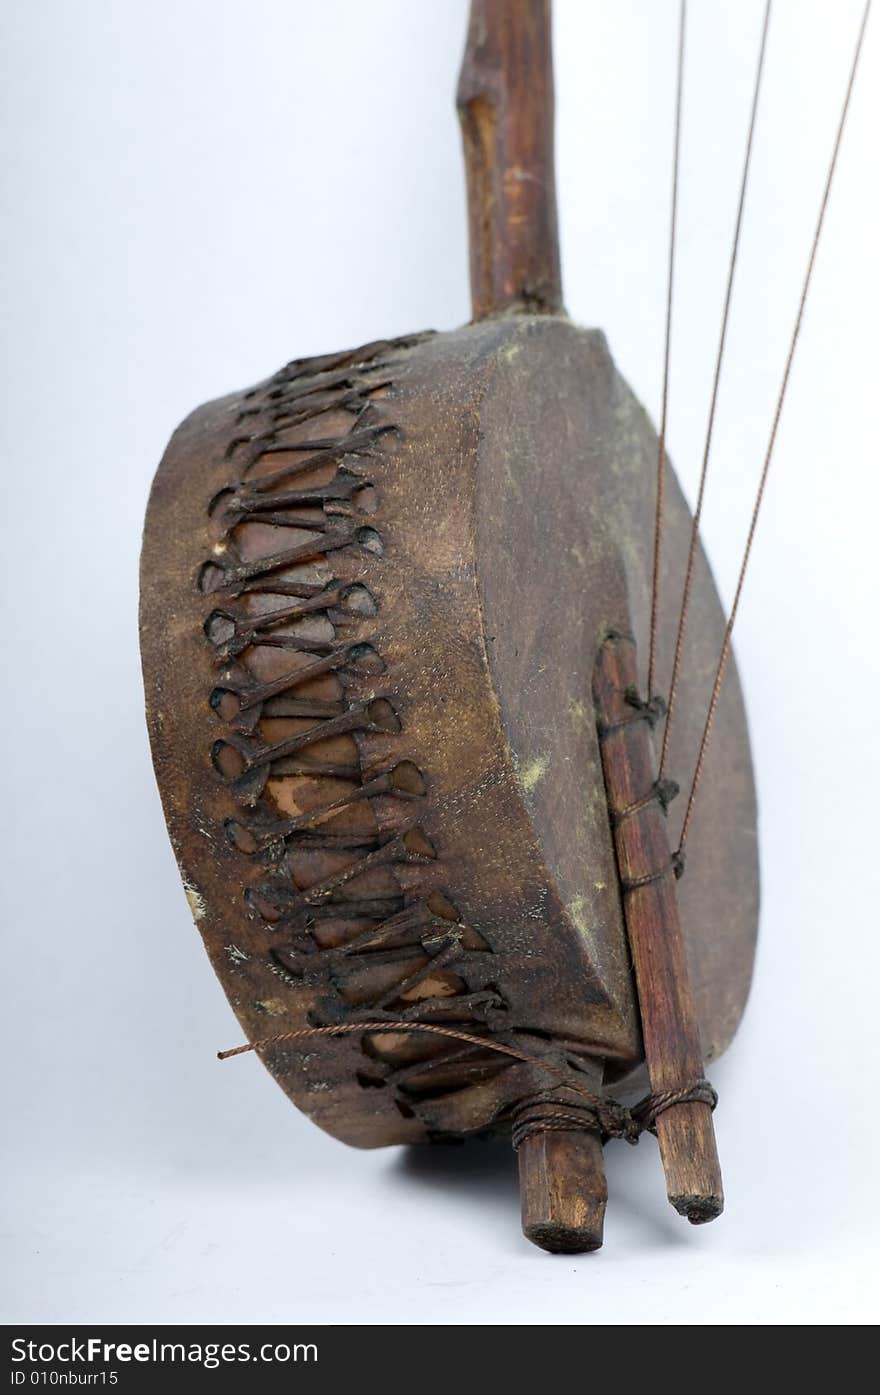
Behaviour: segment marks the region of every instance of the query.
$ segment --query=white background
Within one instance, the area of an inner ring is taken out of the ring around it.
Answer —
[[[263,376],[291,357],[468,318],[463,188],[452,94],[465,28],[464,0],[6,0],[2,44],[3,563],[4,917],[5,1320],[519,1323],[854,1323],[872,1321],[877,1242],[878,717],[877,439],[879,16],[870,29],[737,637],[760,782],[764,894],[757,979],[740,1037],[713,1074],[723,1099],[716,1117],[729,1205],[718,1224],[693,1232],[666,1207],[654,1144],[608,1146],[610,1196],[604,1252],[582,1259],[547,1258],[520,1238],[514,1162],[506,1148],[360,1154],[322,1135],[293,1110],[256,1060],[215,1061],[240,1036],[194,933],[164,830],[145,737],[136,635],[136,574],[141,521],[150,478],[172,428],[196,403]],[[556,18],[559,182],[567,303],[576,320],[605,328],[620,366],[655,416],[659,402],[676,10],[670,0],[560,1]],[[860,14],[851,0],[779,0],[774,15],[705,528],[711,554],[729,599]],[[761,15],[759,2],[691,4],[670,438],[685,484],[692,492],[701,446]]]

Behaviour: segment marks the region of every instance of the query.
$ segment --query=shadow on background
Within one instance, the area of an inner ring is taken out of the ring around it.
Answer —
[[[428,1193],[442,1193],[444,1200],[480,1213],[480,1225],[487,1230],[504,1230],[518,1242],[526,1245],[520,1234],[518,1175],[517,1158],[508,1140],[473,1140],[466,1143],[417,1146],[399,1150],[392,1165],[394,1181]],[[676,1216],[666,1199],[662,1170],[654,1140],[648,1138],[636,1149],[614,1144],[605,1153],[610,1198],[606,1218],[606,1252],[617,1244],[630,1243],[679,1249],[690,1242],[694,1233],[684,1220]]]
[[[398,1150],[392,1166],[390,1180],[395,1187],[403,1185],[410,1194],[421,1193],[427,1201],[432,1197],[474,1216],[476,1224],[486,1237],[490,1234],[506,1248],[527,1245],[520,1233],[517,1159],[508,1140],[473,1140],[463,1143],[417,1145]]]

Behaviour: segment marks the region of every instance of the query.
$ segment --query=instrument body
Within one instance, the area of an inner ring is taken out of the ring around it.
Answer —
[[[152,749],[167,819],[199,931],[248,1040],[365,1015],[432,1021],[600,1064],[604,1082],[634,1087],[644,1058],[592,694],[597,655],[609,628],[630,632],[644,657],[650,606],[650,553],[657,443],[648,419],[615,369],[602,334],[575,328],[563,315],[495,315],[467,328],[296,363],[254,389],[200,408],[176,433],[157,474],[147,515],[142,566],[142,643]],[[263,1048],[263,1061],[296,1104],[330,1134],[362,1147],[416,1141],[501,1127],[535,1086],[533,1067],[435,1037],[372,1032]],[[724,1051],[741,1017],[752,970],[758,903],[755,800],[742,693],[732,664],[720,702],[711,761],[678,900],[701,1038],[708,1060]],[[725,621],[704,554],[699,553],[669,772],[685,784],[692,769]],[[690,517],[670,467],[657,673],[669,673]]]

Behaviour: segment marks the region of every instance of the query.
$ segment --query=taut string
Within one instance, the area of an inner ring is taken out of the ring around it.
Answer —
[[[730,651],[731,637],[739,606],[768,476],[784,402],[827,208],[872,0],[866,0],[858,33],[847,86],[827,175],[796,316],[751,519],[731,612],[726,625],[707,715],[681,832],[678,854],[682,858],[691,823],[696,796],[702,775]]]
[[[692,522],[689,547],[668,697],[667,710],[659,767],[659,778],[665,773],[686,632],[693,578],[714,427],[719,388],[725,350],[733,286],[737,261],[763,71],[772,0],[766,0],[744,161],[741,180],[734,235],[731,249],[705,441],[696,504]],[[655,579],[658,559],[655,552]]]
[[[682,0],[680,5],[672,188],[669,241],[662,398],[657,465],[652,593],[647,688],[648,699],[653,696],[656,665],[656,647],[659,605],[659,588],[664,512],[667,419],[675,258],[677,234],[677,218],[686,16],[686,0]]]

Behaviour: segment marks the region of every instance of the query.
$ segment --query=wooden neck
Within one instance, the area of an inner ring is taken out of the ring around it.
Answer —
[[[553,314],[562,311],[562,297],[554,165],[554,104],[550,0],[472,0],[468,35],[459,83],[457,103],[463,138],[467,185],[472,303],[474,320],[516,309],[537,314]]]

